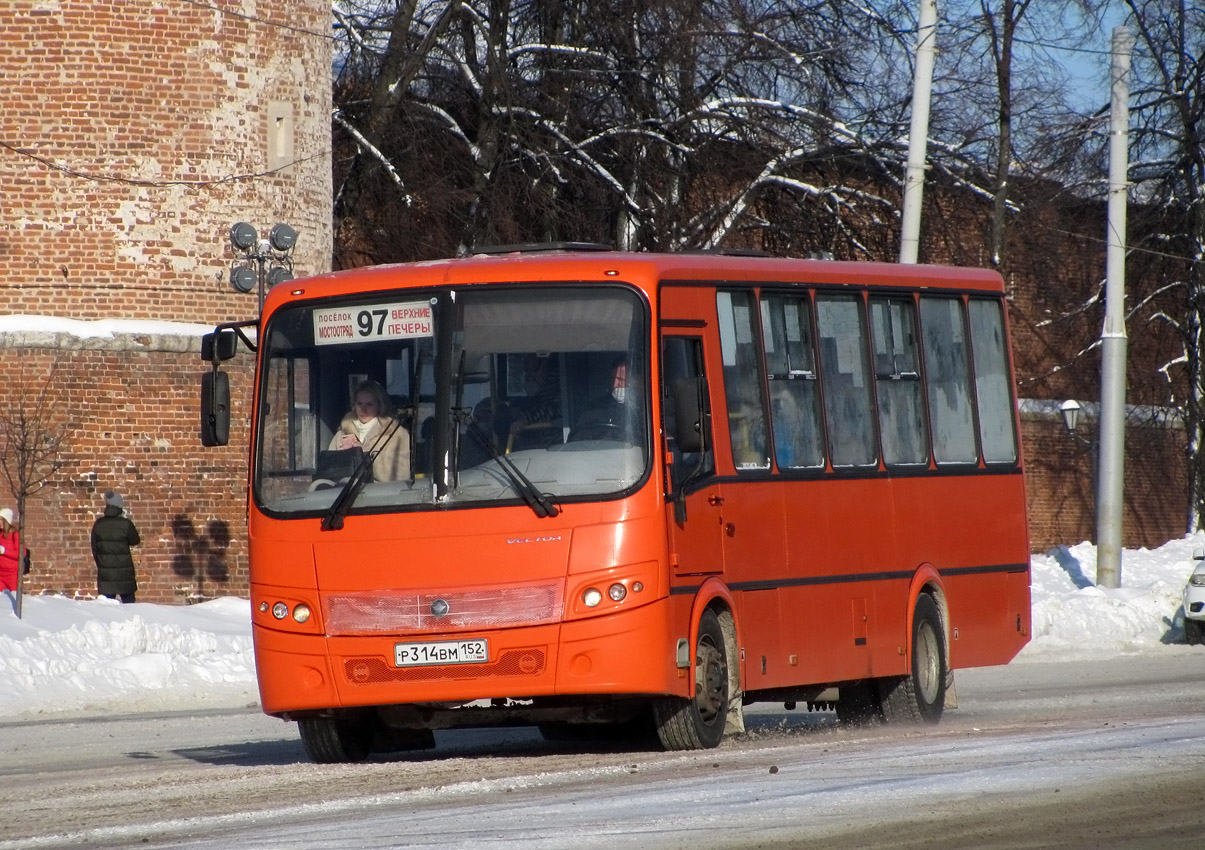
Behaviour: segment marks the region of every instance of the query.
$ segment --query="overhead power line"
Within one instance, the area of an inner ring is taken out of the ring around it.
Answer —
[[[195,188],[203,188],[267,177],[294,165],[332,155],[329,150],[298,159],[277,168],[260,172],[239,174],[208,180],[156,180],[129,177],[108,173],[91,173],[67,166],[4,141],[0,141],[0,147],[23,157],[40,163],[54,170],[72,177],[104,183],[111,183],[147,187],[183,186]]]
[[[233,17],[297,33],[321,38],[334,41],[335,37],[328,33],[317,32],[278,21],[238,12],[199,0],[178,0],[182,2],[200,8],[208,9],[230,17]]]

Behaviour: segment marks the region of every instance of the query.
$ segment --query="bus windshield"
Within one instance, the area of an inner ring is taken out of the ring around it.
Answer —
[[[622,286],[540,284],[499,289],[412,289],[301,303],[276,310],[265,326],[254,488],[257,505],[273,515],[308,515],[333,509],[349,513],[527,502],[542,516],[540,505],[621,495],[642,480],[648,470],[649,440],[647,308],[637,292]]]

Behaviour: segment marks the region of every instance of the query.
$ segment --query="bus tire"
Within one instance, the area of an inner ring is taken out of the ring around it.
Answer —
[[[944,632],[936,602],[930,594],[920,594],[916,600],[911,633],[911,673],[902,677],[892,677],[879,680],[880,705],[883,718],[890,723],[938,723],[944,708],[948,670]]]
[[[729,705],[729,671],[725,637],[717,615],[709,609],[703,612],[699,622],[694,664],[695,676],[695,692],[693,698],[671,697],[656,699],[653,704],[654,719],[659,740],[666,750],[710,749],[718,746],[724,734]]]
[[[1185,618],[1184,627],[1186,643],[1190,645],[1196,645],[1205,643],[1205,622]]]
[[[298,719],[298,725],[300,736],[308,757],[315,763],[349,763],[363,761],[369,754],[376,729],[370,718],[358,713]]]

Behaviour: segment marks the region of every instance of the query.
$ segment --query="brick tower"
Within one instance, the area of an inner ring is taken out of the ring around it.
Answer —
[[[229,231],[235,221],[248,220],[264,235],[274,222],[287,222],[300,233],[293,257],[297,276],[329,270],[331,252],[331,70],[330,5],[323,0],[10,0],[0,36],[0,197],[0,258],[0,356],[7,399],[43,392],[49,401],[31,413],[48,427],[64,426],[68,437],[54,460],[59,468],[25,505],[26,540],[34,556],[25,591],[91,595],[96,588],[88,534],[109,487],[120,491],[144,541],[137,554],[140,601],[179,602],[247,592],[245,496],[246,434],[250,357],[232,361],[235,420],[230,447],[202,450],[198,441],[199,331],[214,322],[255,317],[257,298],[231,290]],[[7,481],[0,478],[0,503],[14,504]]]

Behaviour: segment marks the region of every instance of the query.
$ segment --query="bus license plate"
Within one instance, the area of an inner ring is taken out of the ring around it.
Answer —
[[[452,664],[483,663],[488,661],[488,641],[484,639],[470,640],[416,643],[400,643],[395,645],[395,662],[397,667]]]

